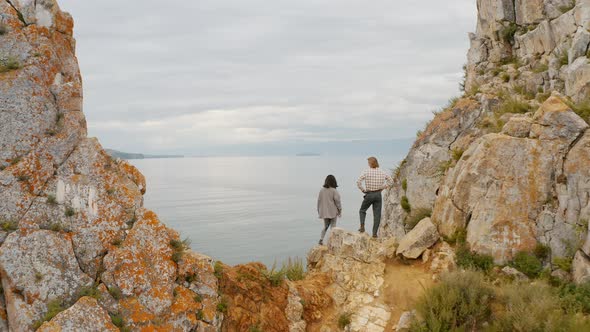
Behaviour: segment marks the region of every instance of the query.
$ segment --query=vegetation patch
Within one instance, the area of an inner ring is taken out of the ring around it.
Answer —
[[[550,256],[551,252],[551,248],[547,245],[538,242],[533,251],[533,252],[536,257],[542,261],[546,261]]]
[[[111,321],[116,327],[120,328],[120,329],[124,327],[125,324],[122,315],[119,313],[115,313],[117,314],[110,314]]]
[[[18,60],[14,57],[9,57],[4,59],[0,59],[0,73],[4,73],[7,72],[21,68],[21,66]]]
[[[515,255],[513,260],[510,265],[526,275],[531,278],[535,278],[539,276],[539,275],[543,269],[542,261],[530,252],[520,251]]]
[[[407,179],[403,179],[401,185],[403,190],[406,191],[407,191]]]
[[[49,194],[48,196],[47,194],[47,198],[46,202],[50,205],[57,205],[57,200],[55,195],[51,194]]]
[[[541,73],[546,72],[549,68],[547,64],[541,63],[543,64],[539,64],[533,68],[533,72],[536,73]]]
[[[499,104],[496,110],[496,113],[501,114],[511,113],[522,114],[529,112],[531,110],[531,106],[526,102],[512,96],[506,97],[506,99],[502,100],[501,104]]]
[[[500,30],[499,35],[501,39],[502,40],[507,43],[513,43],[517,30],[518,32],[518,27],[515,23],[511,23],[506,26]]]
[[[491,317],[491,305],[494,294],[492,288],[487,285],[482,274],[471,271],[466,272],[459,272],[443,275],[440,283],[427,290],[419,300],[417,304],[416,309],[421,320],[412,323],[410,331],[415,332],[440,331],[478,331],[477,326]]]
[[[4,35],[8,32],[8,28],[4,23],[0,23],[0,36]]]
[[[0,223],[0,228],[4,231],[10,233],[16,231],[18,228],[18,222],[17,222],[13,220],[2,220]]]
[[[109,286],[108,289],[109,294],[117,301],[123,298],[123,296],[122,292],[120,288],[116,286]]]
[[[341,313],[338,318],[337,324],[340,329],[343,330],[347,328],[351,323],[351,320],[352,314],[348,313]]]
[[[101,294],[99,290],[98,289],[98,284],[92,284],[94,285],[86,286],[82,287],[79,292],[79,297],[83,297],[86,296],[94,298],[98,300],[102,299],[101,298]]]
[[[298,258],[289,258],[286,263],[283,263],[283,268],[286,278],[292,281],[304,280],[306,274],[304,264],[302,259]]]
[[[191,242],[189,238],[185,238],[184,240],[172,239],[169,243],[171,248],[173,249],[173,253],[171,259],[176,263],[177,263],[181,260],[185,253],[190,247]]]
[[[417,209],[413,209],[411,213],[406,217],[404,221],[406,228],[410,230],[414,228],[420,221],[424,219],[432,216],[432,209],[426,208],[415,208]]]
[[[466,228],[462,227],[456,230],[451,236],[447,237],[443,237],[445,241],[446,242],[452,245],[459,244],[457,245],[462,245],[466,243],[467,233],[467,232]]]
[[[62,301],[58,299],[57,299],[50,301],[47,305],[47,311],[44,316],[33,324],[34,329],[36,329],[40,327],[44,322],[49,321],[55,317],[58,314],[66,309],[66,308]]]
[[[221,313],[226,314],[228,310],[228,304],[226,299],[224,298],[222,298],[217,305],[216,310]]]
[[[577,103],[571,102],[573,101],[567,100],[565,101],[572,110],[583,119],[588,123],[590,124],[590,98],[589,98]]]
[[[572,268],[572,261],[573,257],[554,257],[552,263],[558,268],[562,270],[567,272],[571,272]]]
[[[488,272],[492,269],[494,265],[494,261],[492,256],[483,254],[479,254],[471,251],[468,245],[464,243],[458,246],[456,250],[456,262],[458,266],[467,269],[472,269],[481,271]]]
[[[400,202],[400,206],[401,204],[402,209],[408,213],[410,213],[412,209],[410,204],[409,201],[408,197],[404,195],[401,199]]]
[[[224,270],[223,265],[220,261],[216,261],[214,265],[214,275],[219,279],[222,277],[223,271]]]
[[[284,268],[278,269],[276,267],[276,263],[271,267],[270,271],[268,268],[260,272],[264,275],[269,281],[271,285],[276,287],[281,285],[283,281],[284,281],[286,276],[286,272]]]
[[[64,212],[66,217],[71,217],[75,215],[76,213],[76,211],[71,207],[67,207]]]

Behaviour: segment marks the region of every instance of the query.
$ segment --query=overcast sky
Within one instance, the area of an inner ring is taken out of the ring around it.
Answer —
[[[84,81],[84,110],[87,117],[90,136],[98,136],[104,146],[126,151],[155,153],[168,152],[191,154],[212,153],[217,147],[230,145],[286,142],[405,138],[413,136],[431,116],[431,111],[441,106],[451,97],[459,94],[458,87],[468,46],[467,32],[475,30],[476,8],[474,0],[441,1],[357,0],[166,0],[102,0],[98,1],[60,0],[61,8],[74,15],[78,57]]]

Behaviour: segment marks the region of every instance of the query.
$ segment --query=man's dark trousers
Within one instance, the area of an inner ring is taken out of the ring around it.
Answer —
[[[366,216],[366,213],[369,207],[372,206],[373,212],[374,221],[373,226],[373,237],[377,237],[377,233],[380,225],[382,204],[382,198],[381,191],[374,192],[367,192],[364,197],[359,213],[360,213],[360,219],[361,227],[364,228]]]

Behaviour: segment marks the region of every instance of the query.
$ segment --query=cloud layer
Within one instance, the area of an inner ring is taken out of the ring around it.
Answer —
[[[304,140],[315,141],[366,139],[386,139],[410,137],[431,117],[431,112],[457,93],[468,43],[466,33],[475,27],[476,9],[474,0],[404,2],[387,0],[365,2],[349,0],[280,0],[274,1],[248,0],[158,1],[154,0],[100,1],[61,0],[61,7],[75,16],[79,59],[85,84],[85,109],[91,134],[99,137],[104,145],[122,150],[157,153],[176,152],[191,154],[214,151],[216,146]]]

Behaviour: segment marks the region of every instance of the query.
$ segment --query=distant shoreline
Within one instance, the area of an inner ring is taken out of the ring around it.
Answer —
[[[128,160],[147,159],[165,159],[180,158],[184,158],[184,155],[152,155],[137,153],[130,153],[109,149],[104,149],[111,157]]]

